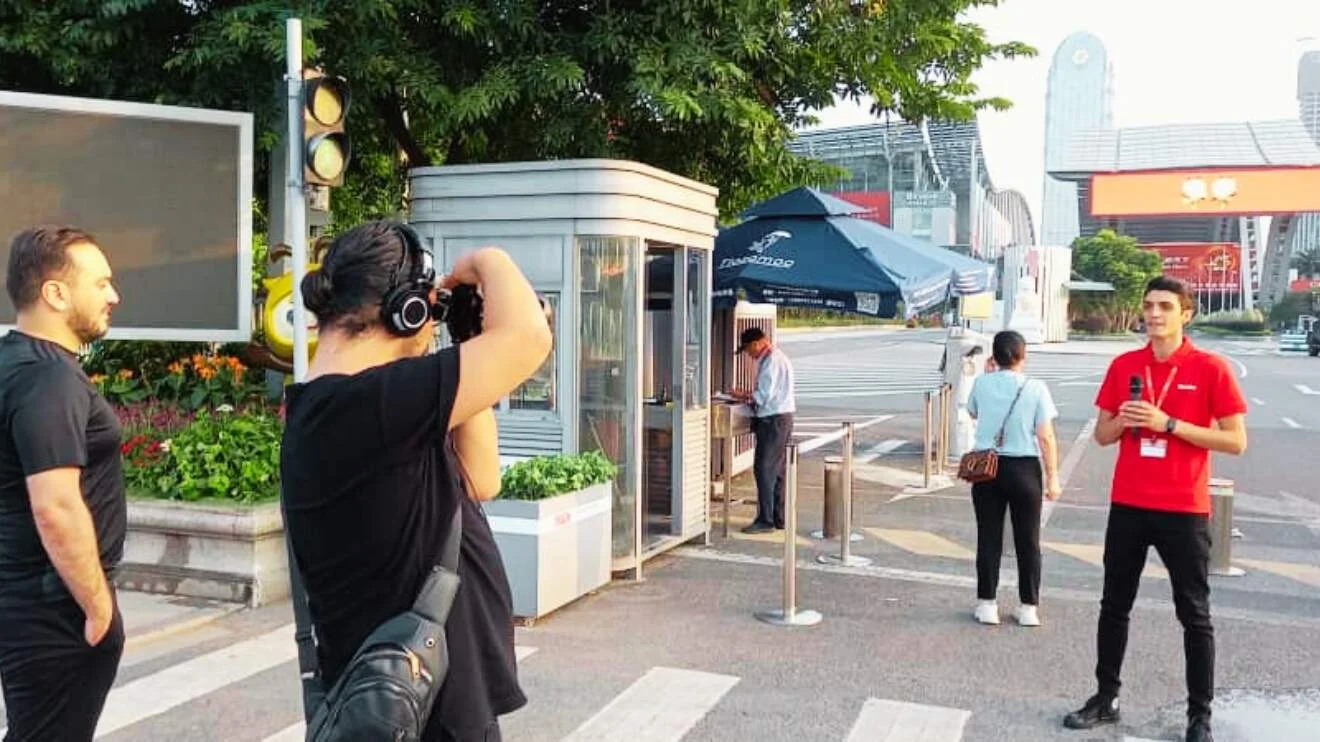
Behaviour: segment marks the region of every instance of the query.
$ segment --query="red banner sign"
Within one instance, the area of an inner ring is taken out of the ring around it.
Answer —
[[[1240,246],[1229,243],[1161,243],[1141,246],[1159,254],[1163,261],[1163,271],[1165,275],[1184,281],[1195,291],[1240,291],[1241,284]]]

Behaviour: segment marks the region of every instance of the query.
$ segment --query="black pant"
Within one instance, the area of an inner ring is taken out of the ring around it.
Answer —
[[[1096,673],[1101,694],[1113,698],[1119,694],[1121,669],[1128,637],[1129,614],[1138,591],[1140,577],[1151,545],[1155,548],[1170,576],[1176,614],[1184,629],[1185,668],[1189,716],[1210,716],[1213,695],[1215,646],[1209,604],[1208,564],[1211,545],[1207,515],[1155,511],[1114,504],[1111,509],[1107,528],[1104,559],[1105,574],[1097,641],[1098,659]]]
[[[793,429],[793,413],[784,413],[755,419],[756,442],[753,467],[757,487],[758,503],[756,522],[782,529],[784,525],[784,500],[786,461],[786,447],[790,440]]]
[[[1041,572],[1040,523],[1043,494],[1043,478],[1038,457],[1000,457],[997,476],[995,480],[973,484],[972,497],[978,526],[977,557],[978,599],[995,600],[998,586],[1006,507],[1011,514],[1019,578],[1019,597],[1022,604],[1037,605]]]
[[[78,742],[91,741],[108,693],[116,676],[124,645],[124,626],[118,607],[107,634],[96,647],[88,646],[84,635],[85,615],[75,601],[70,599],[55,603],[16,604],[6,601],[0,608],[0,681],[3,685],[8,727],[5,742],[47,741]]]

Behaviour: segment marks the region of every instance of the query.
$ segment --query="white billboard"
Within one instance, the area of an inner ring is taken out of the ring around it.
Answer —
[[[91,233],[108,255],[121,299],[108,337],[117,339],[240,342],[250,339],[252,328],[252,222],[253,116],[245,113],[0,91],[0,277],[6,272],[10,244],[17,231],[39,224],[70,224]],[[15,322],[15,310],[6,292],[0,291],[0,330],[7,330]]]

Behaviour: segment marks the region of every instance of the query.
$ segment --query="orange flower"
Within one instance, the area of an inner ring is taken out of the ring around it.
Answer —
[[[106,376],[103,374],[94,374],[89,377],[90,382],[95,385],[100,385],[105,382]]]
[[[182,375],[184,367],[180,362],[177,361],[170,364],[167,369],[169,374],[174,375]]]
[[[125,380],[133,378],[133,371],[129,369],[122,369],[117,372],[118,379]]]
[[[208,366],[204,366],[197,369],[197,373],[200,378],[204,380],[208,380],[212,378],[216,375],[216,371],[212,368]]]
[[[194,354],[191,358],[192,363],[194,367],[200,369],[206,365],[206,361],[205,357],[200,354]]]

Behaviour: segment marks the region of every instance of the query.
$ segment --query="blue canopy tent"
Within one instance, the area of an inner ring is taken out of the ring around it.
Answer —
[[[895,316],[900,300],[908,317],[933,307],[952,295],[975,293],[991,286],[994,267],[897,233],[878,224],[851,216],[865,209],[809,188],[799,188],[754,206],[745,212],[746,221],[721,231],[716,240],[714,259],[714,305],[721,308],[731,307],[741,293],[751,302],[824,309],[876,316]]]

